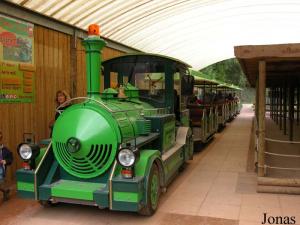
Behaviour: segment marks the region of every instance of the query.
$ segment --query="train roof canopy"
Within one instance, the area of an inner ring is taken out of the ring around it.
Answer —
[[[241,88],[237,86],[232,84],[222,83],[223,84],[219,84],[218,87],[219,88],[225,88],[238,91],[242,91],[244,89],[241,89]]]
[[[170,57],[158,54],[144,53],[140,53],[128,54],[119,56],[114,58],[109,59],[103,62],[103,65],[114,63],[127,63],[125,62],[132,63],[146,63],[158,61],[167,61],[176,63],[179,67],[180,66],[188,68],[191,67],[190,65],[180,60]]]
[[[209,84],[218,85],[221,83],[220,81],[213,79],[208,78],[205,74],[199,71],[193,69],[189,69],[191,75],[194,76],[195,80],[195,85]]]

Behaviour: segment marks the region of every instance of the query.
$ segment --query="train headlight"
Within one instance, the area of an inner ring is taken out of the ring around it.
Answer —
[[[121,149],[118,154],[118,161],[122,166],[126,167],[130,167],[134,165],[136,159],[135,155],[132,150],[128,149]]]
[[[18,151],[19,155],[24,161],[28,161],[35,158],[39,153],[40,148],[39,147],[39,146],[33,144],[23,143],[18,146]]]
[[[32,155],[32,151],[31,147],[27,144],[22,144],[19,148],[19,153],[20,157],[24,160],[28,160],[30,159]]]

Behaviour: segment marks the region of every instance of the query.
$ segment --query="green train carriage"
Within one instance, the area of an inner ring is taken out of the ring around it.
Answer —
[[[44,149],[33,143],[21,143],[18,148],[19,154],[25,163],[25,168],[17,170],[17,190],[20,197],[34,199],[44,204],[50,204],[60,202],[89,205],[121,211],[133,211],[145,215],[152,215],[157,208],[160,194],[176,175],[179,169],[189,160],[193,157],[192,131],[189,127],[189,114],[183,103],[193,88],[193,78],[187,74],[188,65],[180,61],[162,56],[147,54],[128,55],[109,60],[103,64],[105,89],[102,94],[98,93],[100,89],[101,51],[105,43],[98,35],[93,34],[88,36],[83,42],[86,52],[87,76],[87,96],[69,100],[75,103],[63,112],[55,122],[51,141]]]
[[[190,111],[191,123],[191,127],[193,131],[193,141],[196,143],[200,143],[204,144],[210,141],[214,136],[218,129],[219,124],[218,121],[219,105],[222,110],[223,102],[219,103],[215,102],[214,96],[216,88],[219,83],[218,81],[212,79],[204,78],[202,74],[198,71],[190,69],[190,73],[195,77],[194,86],[194,91],[196,96],[193,97],[193,99],[198,99],[197,101],[193,100],[194,101],[188,103],[187,107],[188,107]]]
[[[190,127],[192,128],[193,136],[193,140],[195,144],[200,143],[204,144],[210,141],[214,136],[217,131],[221,131],[225,127],[227,122],[231,121],[239,113],[241,106],[238,96],[237,98],[237,92],[242,90],[236,86],[223,83],[214,79],[209,78],[204,74],[202,72],[191,69],[189,69],[190,74],[195,77],[194,84],[194,94],[191,99],[191,100],[187,102],[187,106],[189,110],[190,116]]]
[[[225,121],[228,122],[232,121],[240,112],[242,105],[239,97],[241,93],[242,89],[237,86],[230,84],[223,83],[218,85],[218,91],[222,93],[225,97],[226,101],[225,108]]]

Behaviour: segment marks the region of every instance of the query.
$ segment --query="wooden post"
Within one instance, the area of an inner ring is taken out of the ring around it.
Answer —
[[[274,104],[273,107],[273,112],[274,122],[278,123],[277,122],[277,115],[278,117],[277,112],[277,100],[278,102],[277,95],[277,89],[278,88],[274,87],[274,95],[273,99],[274,97],[273,104]]]
[[[279,98],[280,102],[280,111],[279,116],[280,114],[280,122],[279,120],[280,124],[279,123],[280,126],[280,130],[282,130],[282,117],[283,119],[282,114],[283,110],[282,103],[283,93],[283,89],[284,88],[280,87],[280,94]]]
[[[271,101],[272,107],[272,118],[275,122],[275,108],[274,110],[275,104],[275,90],[273,86],[272,89],[272,103]]]
[[[276,96],[276,92],[277,90],[274,86],[273,91],[274,91],[273,98],[274,98],[273,103],[273,118],[275,119],[273,119],[276,124],[276,100],[277,102]]]
[[[289,140],[291,141],[293,140],[293,136],[294,114],[294,87],[293,80],[291,84],[290,82],[289,93]]]
[[[273,112],[274,122],[277,122],[277,115],[278,117],[277,112],[277,100],[278,102],[277,95],[277,88],[275,87],[274,87],[273,91],[274,89],[274,94],[273,99],[274,97],[273,104],[274,104],[273,107]]]
[[[272,88],[270,88],[269,95],[270,96],[269,99],[270,116],[274,121],[274,103],[273,105],[274,101],[274,89]]]
[[[299,125],[299,121],[300,107],[300,91],[299,93],[300,90],[299,85],[298,83],[297,92],[297,125]]]
[[[275,94],[276,92],[276,108],[275,106],[276,113],[275,111],[276,115],[275,113],[276,117],[276,122],[278,125],[279,121],[279,89],[277,86],[276,90]]]
[[[286,123],[287,117],[286,113],[287,115],[287,85],[285,80],[284,85],[283,100],[283,121],[284,135],[288,134],[287,133],[287,126],[286,126],[287,124]]]
[[[265,106],[266,78],[266,62],[264,61],[260,61],[259,64],[259,68],[258,87],[258,91],[259,95],[258,98],[259,102],[258,109],[258,122],[259,120],[258,126],[259,124],[258,131],[258,166],[259,164],[258,172],[258,176],[264,176],[265,155]]]
[[[257,78],[256,85],[256,89],[255,104],[255,115],[257,126],[257,135],[258,133],[259,122],[258,119],[258,113],[259,101],[259,97],[258,84],[258,80]]]

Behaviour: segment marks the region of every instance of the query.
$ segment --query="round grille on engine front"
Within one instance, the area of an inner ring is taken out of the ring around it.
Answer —
[[[117,131],[112,123],[113,119],[110,115],[106,116],[87,105],[74,105],[67,109],[57,120],[54,126],[52,138],[53,150],[55,157],[59,164],[71,175],[81,178],[94,178],[106,172],[110,167],[115,159],[119,141]]]
[[[93,177],[99,174],[99,172],[105,170],[105,165],[107,165],[109,160],[114,153],[112,150],[112,144],[97,144],[91,145],[90,149],[87,155],[82,157],[76,157],[68,151],[67,144],[58,142],[56,144],[57,152],[62,163],[65,169],[73,175],[80,177]]]

